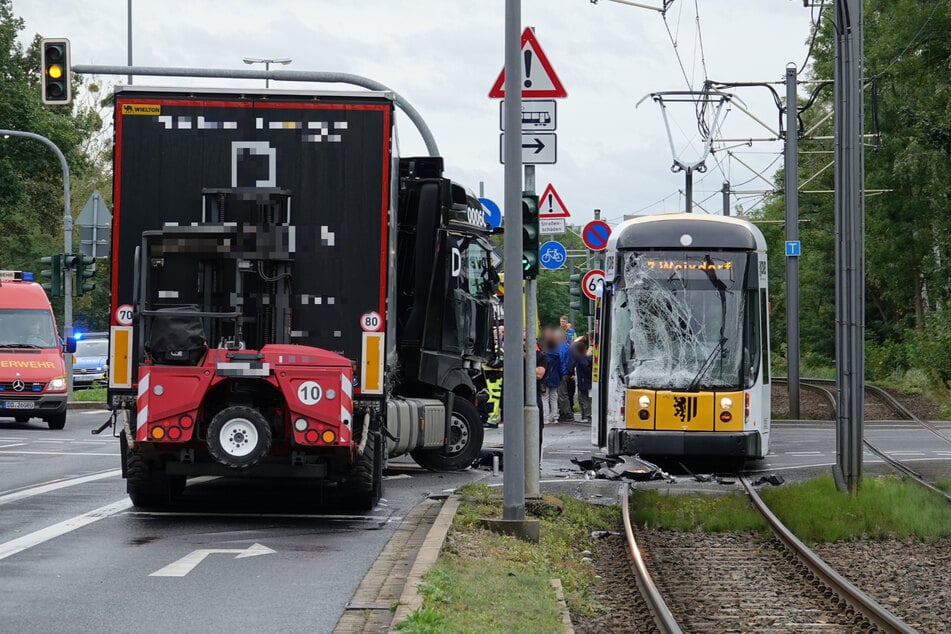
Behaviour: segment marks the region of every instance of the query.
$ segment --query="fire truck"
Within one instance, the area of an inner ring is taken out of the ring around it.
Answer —
[[[109,400],[129,495],[136,506],[164,506],[184,490],[187,478],[204,475],[282,479],[307,478],[334,485],[353,505],[370,509],[381,496],[383,468],[389,458],[409,454],[418,464],[437,471],[468,468],[481,451],[483,431],[476,404],[480,367],[492,355],[493,297],[499,282],[487,225],[479,201],[445,176],[442,157],[400,158],[397,153],[393,95],[381,92],[196,91],[118,86],[115,97],[114,210],[112,256]]]

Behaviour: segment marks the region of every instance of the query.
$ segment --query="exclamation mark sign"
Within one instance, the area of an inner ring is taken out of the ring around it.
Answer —
[[[532,59],[532,50],[524,50],[525,76],[524,87],[529,89],[532,85],[531,77]]]
[[[548,211],[549,215],[554,213],[553,198],[553,194],[550,193],[548,196]]]

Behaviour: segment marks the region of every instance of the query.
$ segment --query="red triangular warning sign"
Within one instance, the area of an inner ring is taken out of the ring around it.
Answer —
[[[521,40],[522,98],[562,98],[567,97],[567,93],[538,42],[531,28],[527,28],[522,32]],[[489,98],[505,98],[504,90],[505,72],[503,68],[489,94]]]
[[[549,184],[539,198],[539,218],[566,218],[570,217],[570,213],[558,194],[553,185]]]

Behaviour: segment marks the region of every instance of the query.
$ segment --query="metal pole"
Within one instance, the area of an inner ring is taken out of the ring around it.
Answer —
[[[784,150],[785,170],[785,225],[787,241],[799,241],[798,160],[798,132],[797,67],[793,62],[786,66],[786,136]],[[787,381],[789,408],[789,419],[798,420],[800,416],[800,337],[799,278],[799,256],[786,256],[786,260],[787,332]]]
[[[59,160],[63,174],[64,192],[64,214],[63,218],[64,240],[64,253],[68,255],[72,253],[72,217],[70,209],[70,176],[69,167],[65,157],[58,147],[49,139],[43,136],[28,132],[0,129],[0,136],[12,136],[26,138],[38,141],[49,147],[55,154]],[[64,322],[63,335],[68,340],[72,335],[72,286],[70,273],[65,268],[64,262]],[[64,359],[66,371],[67,393],[67,401],[72,399],[72,354],[65,354]]]
[[[130,69],[133,65],[133,54],[132,15],[132,0],[128,0],[127,5],[127,62]],[[129,85],[133,85],[133,76],[130,71],[127,80]]]
[[[835,138],[836,328],[836,379],[838,392],[836,422],[837,461],[834,471],[839,488],[855,494],[861,481],[863,450],[864,360],[864,166],[863,129],[863,0],[835,0]]]
[[[723,216],[727,217],[731,215],[730,210],[730,185],[729,181],[724,181],[721,189],[722,197]]]
[[[524,410],[524,367],[535,351],[526,350],[526,359],[517,354],[523,331],[521,246],[522,242],[521,195],[521,72],[520,51],[521,0],[506,0],[504,33],[505,51],[505,129],[509,131],[504,137],[504,204],[505,214],[504,251],[506,292],[504,298],[505,323],[508,354],[504,355],[503,380],[504,387],[503,408],[505,417],[503,434],[504,456],[503,489],[503,520],[525,520]]]
[[[525,497],[540,497],[539,473],[541,458],[539,413],[537,403],[537,381],[535,375],[535,363],[537,307],[537,281],[533,279],[525,280],[526,310],[525,314],[526,332],[526,343],[524,421],[525,463]],[[535,165],[524,165],[525,179],[524,190],[535,192]]]
[[[96,65],[73,65],[72,70],[77,73],[86,74],[118,75],[131,74],[144,76],[183,77],[194,77],[218,79],[274,79],[280,81],[319,82],[320,83],[345,83],[363,87],[371,90],[390,93],[395,103],[415,125],[425,144],[430,156],[439,156],[439,151],[432,132],[418,111],[401,95],[380,82],[358,75],[347,73],[316,71],[264,71],[206,68],[158,67],[139,67]],[[520,129],[521,123],[519,118],[516,129]]]
[[[269,61],[265,61],[265,70],[269,72],[270,68],[270,63]],[[266,89],[269,88],[269,78],[265,78],[266,85]]]
[[[692,213],[693,199],[693,172],[692,168],[688,167],[685,170],[685,179],[686,183],[685,192],[685,213]]]

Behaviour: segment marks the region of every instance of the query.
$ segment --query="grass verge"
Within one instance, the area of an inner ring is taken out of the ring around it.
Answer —
[[[599,529],[617,530],[621,523],[618,507],[588,505],[569,497],[560,498],[564,506],[561,513],[543,513],[541,517],[541,541],[536,545],[481,529],[480,518],[501,516],[501,492],[481,484],[467,484],[458,491],[462,501],[449,536],[446,549],[435,566],[426,576],[421,591],[424,596],[424,607],[396,626],[400,631],[420,634],[442,632],[505,632],[517,633],[554,632],[562,630],[559,608],[549,581],[554,578],[561,578],[569,608],[574,613],[592,614],[600,609],[589,589],[598,581],[593,567],[581,554],[592,547],[590,532]]]
[[[632,521],[639,526],[687,531],[698,530],[706,532],[758,531],[767,529],[764,519],[751,507],[746,495],[706,496],[664,495],[656,491],[635,491],[632,501]]]
[[[84,402],[105,402],[107,398],[107,389],[104,387],[94,387],[85,389],[73,391],[73,400]]]
[[[816,479],[775,489],[763,490],[760,494],[776,515],[803,541],[812,543],[863,538],[880,539],[889,537],[904,538],[914,537],[927,542],[951,536],[951,510],[942,498],[909,480],[893,476],[863,479],[861,488],[856,496],[842,494],[836,489],[832,476],[822,476]],[[951,482],[946,481],[944,486],[950,486]]]
[[[940,489],[948,493],[951,493],[951,477],[937,478],[936,484]]]

